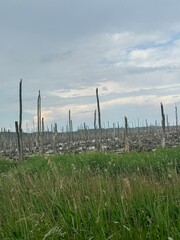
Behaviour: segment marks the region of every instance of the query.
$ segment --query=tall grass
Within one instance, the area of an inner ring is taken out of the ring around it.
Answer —
[[[180,149],[167,149],[155,152],[147,153],[132,153],[123,155],[99,153],[91,153],[80,155],[68,155],[49,157],[33,157],[28,159],[24,162],[16,164],[1,159],[0,163],[1,168],[0,183],[0,239],[27,239],[31,240],[44,239],[79,239],[77,240],[92,239],[98,240],[107,239],[173,239],[175,240],[180,238],[180,179],[179,175],[180,161]]]

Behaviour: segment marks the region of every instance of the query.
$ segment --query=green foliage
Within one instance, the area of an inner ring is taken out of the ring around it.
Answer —
[[[42,239],[46,240],[51,239],[76,239],[80,240],[89,239],[136,239],[140,240],[149,239],[173,239],[175,240],[180,238],[180,189],[179,191],[180,181],[179,171],[180,163],[180,149],[160,149],[156,152],[144,153],[114,154],[116,153],[91,153],[75,155],[65,155],[46,157],[32,157],[23,162],[17,163],[9,162],[6,160],[0,160],[0,203],[0,239],[27,239],[31,240]]]

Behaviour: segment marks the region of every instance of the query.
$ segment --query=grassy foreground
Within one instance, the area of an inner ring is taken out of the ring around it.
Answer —
[[[145,153],[130,153],[125,155],[98,153],[90,153],[79,155],[70,155],[50,157],[32,157],[21,163],[16,163],[5,160],[0,160],[0,239],[27,239],[32,240],[65,239],[69,240],[73,239],[84,240],[123,239],[127,240],[134,239],[140,240],[149,239],[175,240],[180,238],[180,148],[173,149],[159,150],[157,152]]]

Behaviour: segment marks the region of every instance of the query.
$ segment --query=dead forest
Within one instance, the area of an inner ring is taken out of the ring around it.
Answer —
[[[126,115],[124,118],[124,123],[121,127],[119,124],[113,124],[113,127],[102,127],[101,121],[100,100],[99,101],[98,87],[96,90],[97,108],[94,113],[94,128],[90,129],[85,123],[77,131],[73,131],[73,123],[71,117],[71,110],[69,110],[69,116],[68,123],[65,130],[58,132],[58,128],[56,123],[51,125],[51,129],[45,129],[44,120],[41,115],[41,95],[40,90],[37,99],[37,124],[36,131],[29,133],[23,132],[22,127],[23,112],[22,87],[22,80],[20,80],[19,87],[19,121],[15,121],[15,133],[5,129],[1,129],[0,136],[0,155],[12,159],[22,160],[31,155],[38,154],[43,155],[73,153],[79,153],[89,151],[111,151],[120,153],[132,151],[154,151],[160,147],[175,147],[180,146],[180,131],[178,123],[178,118],[177,107],[175,107],[175,120],[176,124],[172,126],[169,125],[164,112],[163,103],[160,104],[160,117],[161,125],[156,124],[150,125],[146,122],[145,126],[140,126],[130,127]]]

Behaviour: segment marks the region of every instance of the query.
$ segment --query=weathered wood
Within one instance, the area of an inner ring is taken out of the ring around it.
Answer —
[[[101,116],[100,105],[99,101],[98,88],[96,88],[96,95],[97,101],[98,115],[98,120],[99,128],[101,131]]]
[[[39,92],[37,102],[37,143],[39,151],[40,154],[42,152],[41,141],[41,98],[40,89]]]
[[[161,102],[161,110],[162,124],[162,134],[163,132],[162,137],[162,147],[164,148],[166,144],[166,137],[165,122],[165,117],[163,104]]]
[[[70,109],[69,112],[69,118],[68,127],[69,141],[69,151],[71,151],[72,145],[72,141],[73,141],[72,137],[72,133],[73,129],[72,130],[73,127],[72,126],[71,111]]]
[[[21,78],[19,85],[19,132],[22,132],[22,80]]]
[[[22,162],[23,158],[23,146],[22,131],[22,80],[21,78],[19,85],[19,124],[18,126],[18,121],[15,122],[15,126],[18,140],[18,144],[19,160],[21,160]]]
[[[98,128],[97,127],[96,122],[96,111],[95,109],[94,116],[94,129]]]
[[[45,128],[44,123],[44,119],[42,116],[41,127],[41,152],[44,153],[44,134]]]
[[[125,123],[125,141],[124,152],[127,153],[130,151],[129,139],[128,132],[128,121],[126,116],[124,117]]]
[[[98,119],[99,131],[99,135],[98,150],[100,150],[101,152],[102,148],[102,135],[101,120],[101,115],[100,106],[99,99],[98,88],[96,88],[96,95],[97,103],[98,115]]]
[[[18,151],[19,161],[20,159],[21,150],[20,143],[19,130],[18,121],[15,121],[15,128],[17,136],[18,146]]]
[[[178,131],[178,115],[177,106],[175,106],[175,112],[176,126],[176,131]]]

